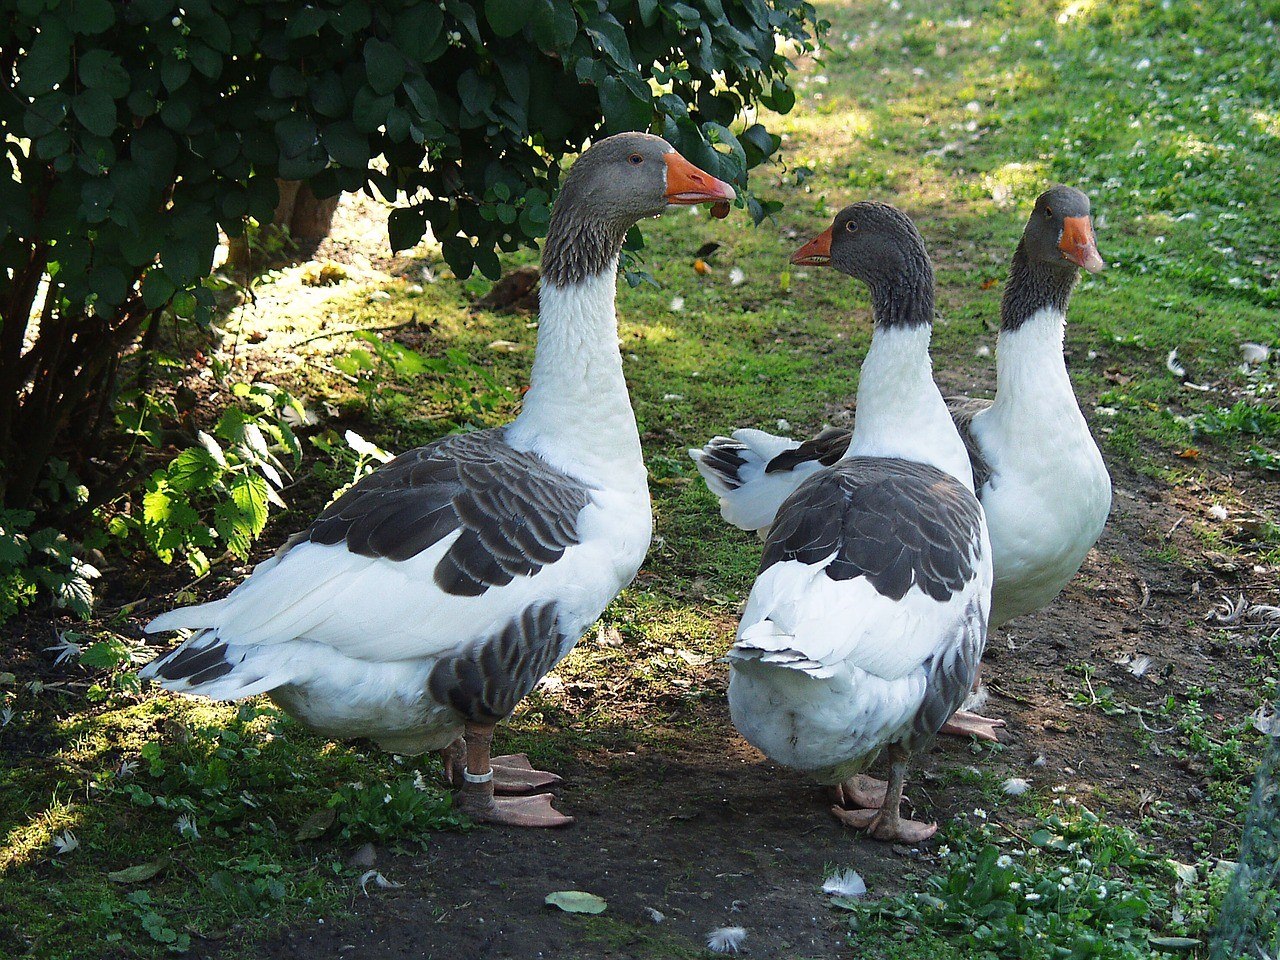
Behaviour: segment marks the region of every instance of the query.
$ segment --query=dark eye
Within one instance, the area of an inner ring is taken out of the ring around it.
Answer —
[[[643,163],[643,158],[640,154],[636,153],[629,156],[628,160],[631,164],[636,165]]]
[[[850,220],[846,222],[846,231],[850,233],[856,232],[858,226],[855,221]]]
[[[1044,210],[1046,218],[1053,218],[1053,213],[1052,208],[1046,206]]]

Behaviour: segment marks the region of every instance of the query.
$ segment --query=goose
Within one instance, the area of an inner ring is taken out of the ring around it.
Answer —
[[[900,807],[908,759],[926,747],[969,692],[985,642],[992,584],[991,547],[967,452],[931,375],[929,351],[934,302],[933,271],[921,237],[908,217],[885,203],[858,202],[838,213],[831,227],[793,255],[793,264],[832,267],[865,283],[870,288],[874,321],[873,339],[861,369],[855,430],[840,460],[813,473],[782,503],[766,537],[763,557],[728,658],[731,674],[728,696],[732,720],[742,736],[773,760],[832,785],[861,808],[832,807],[837,818],[881,840],[922,841],[938,826],[901,818]],[[880,796],[864,800],[861,771],[885,751],[891,776]]]
[[[370,737],[386,750],[407,755],[442,749],[462,810],[478,821],[525,827],[555,827],[573,822],[552,806],[552,794],[496,798],[495,793],[542,787],[560,778],[531,768],[526,757],[491,758],[493,730],[564,656],[636,573],[650,543],[652,518],[646,470],[621,363],[615,307],[616,272],[624,235],[639,219],[660,215],[669,205],[711,202],[722,215],[735,195],[732,187],[695,167],[658,136],[630,132],[601,140],[583,153],[569,171],[554,208],[544,248],[539,333],[529,389],[518,417],[506,426],[446,437],[401,455],[354,485],[223,599],[162,614],[146,626],[149,633],[186,629],[195,633],[141,672],[169,690],[227,700],[265,694],[305,726],[331,739]]]
[[[1054,186],[1039,196],[1015,252],[1002,300],[995,400],[949,398],[951,414],[965,442],[990,529],[995,573],[990,628],[1047,606],[1073,578],[1103,530],[1111,505],[1111,482],[1103,460],[1077,402],[1065,364],[1063,345],[1067,308],[1081,268],[1095,273],[1104,267],[1096,246],[1087,195],[1069,186]],[[689,451],[728,522],[745,530],[767,530],[783,500],[813,473],[839,460],[850,443],[850,431],[830,428],[803,443],[749,428],[712,439],[703,449]],[[963,709],[941,731],[993,741],[1004,723]]]

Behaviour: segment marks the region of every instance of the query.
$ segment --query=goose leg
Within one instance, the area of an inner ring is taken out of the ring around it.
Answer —
[[[495,794],[516,794],[550,786],[560,782],[562,778],[553,772],[535,770],[525,753],[491,758],[490,764],[493,771],[493,785]],[[461,788],[464,782],[463,772],[466,764],[465,738],[460,737],[440,752],[446,783],[455,788]]]
[[[491,745],[495,725],[467,723],[465,737],[466,761],[457,801],[460,809],[475,821],[523,827],[552,827],[565,826],[574,822],[573,818],[560,813],[552,808],[552,794],[495,798],[495,772],[491,764]]]
[[[866,829],[873,838],[883,841],[897,841],[907,843],[919,843],[931,837],[938,830],[937,823],[927,824],[900,817],[900,808],[907,767],[907,757],[900,747],[890,747],[890,773],[884,804],[879,810],[868,809],[848,810],[834,806],[831,811],[841,822],[858,829]]]

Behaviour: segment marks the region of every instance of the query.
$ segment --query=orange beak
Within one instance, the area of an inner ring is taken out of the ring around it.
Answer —
[[[1088,216],[1064,217],[1064,225],[1059,247],[1067,260],[1088,271],[1094,273],[1101,271],[1106,266],[1097,249],[1091,220]]]
[[[689,205],[709,202],[713,204],[712,215],[721,220],[729,213],[729,202],[737,198],[733,187],[696,167],[677,152],[673,151],[664,156],[667,167],[667,202],[674,205]]]
[[[831,258],[832,228],[828,227],[827,229],[807,243],[792,255],[790,262],[794,265],[815,266],[830,266]]]

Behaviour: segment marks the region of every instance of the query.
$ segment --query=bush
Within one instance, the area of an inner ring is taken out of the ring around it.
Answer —
[[[408,201],[389,221],[392,247],[410,247],[430,228],[455,272],[498,274],[498,253],[531,244],[544,233],[561,158],[597,135],[631,128],[659,131],[695,163],[738,185],[757,220],[769,209],[745,191],[746,172],[776,152],[780,139],[740,117],[751,104],[786,111],[794,104],[782,39],[808,46],[814,10],[802,0],[488,0],[470,3],[459,0],[132,0],[20,0],[0,16],[0,71],[10,95],[0,99],[7,176],[0,176],[0,499],[5,508],[65,514],[39,493],[51,460],[62,456],[90,490],[78,518],[145,475],[138,462],[111,457],[119,404],[144,388],[163,319],[179,330],[207,324],[216,303],[209,276],[220,230],[236,238],[251,221],[269,222],[278,199],[277,179],[306,182],[319,197],[361,189]]]

